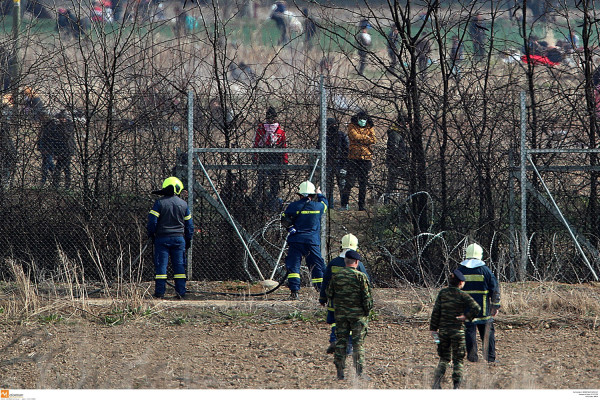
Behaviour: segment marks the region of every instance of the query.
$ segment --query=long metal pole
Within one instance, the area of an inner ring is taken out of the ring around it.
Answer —
[[[515,224],[515,195],[514,182],[515,178],[512,170],[514,162],[514,158],[513,149],[509,149],[509,170],[508,179],[509,201],[509,232],[510,236],[509,243],[509,255],[511,268],[510,269],[511,273],[510,280],[514,281],[517,275],[516,271],[515,252],[515,241],[516,237]]]
[[[13,0],[12,30],[13,36],[13,45],[10,69],[10,74],[14,108],[18,107],[19,101],[19,79],[20,71],[19,60],[20,38],[21,14],[21,4],[20,0]]]
[[[327,181],[326,171],[327,163],[326,154],[327,128],[326,121],[327,117],[326,98],[327,100],[326,90],[324,82],[324,75],[320,75],[320,92],[321,96],[320,103],[320,111],[321,119],[320,117],[321,149],[321,182],[320,187],[327,191],[326,183]],[[322,218],[321,241],[321,253],[324,258],[326,255],[327,219],[327,218]],[[326,197],[332,198],[330,193],[325,193]],[[333,190],[333,185],[331,189]]]
[[[193,92],[191,89],[188,93],[188,141],[187,164],[187,169],[188,207],[193,219],[194,189],[193,158],[194,151],[193,134],[194,130],[193,125],[193,119],[194,97]],[[187,279],[192,280],[193,262],[193,245],[188,249],[187,260]]]
[[[525,93],[523,90],[520,94],[521,116],[521,131],[520,158],[521,192],[521,258],[519,274],[519,280],[524,282],[526,275],[526,270],[528,258],[528,249],[527,226],[526,210],[527,206],[526,177],[527,150],[526,145],[526,112]]]

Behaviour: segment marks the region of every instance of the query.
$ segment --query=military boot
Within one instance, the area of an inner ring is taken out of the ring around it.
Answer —
[[[435,378],[434,376],[433,386],[432,384],[432,389],[442,389],[441,385],[442,377],[443,376],[436,376]]]
[[[344,372],[344,368],[338,365],[336,365],[337,373],[337,379],[340,380],[344,380],[345,378]]]
[[[453,383],[453,389],[459,389],[461,384],[461,380],[454,380]]]
[[[356,376],[359,380],[360,379],[367,381],[370,381],[371,379],[368,375],[363,372],[363,366],[361,365],[356,365],[355,368]]]
[[[333,354],[335,351],[336,343],[331,341],[326,351],[327,354]]]

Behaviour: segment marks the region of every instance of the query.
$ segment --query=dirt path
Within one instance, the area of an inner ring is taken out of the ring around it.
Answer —
[[[180,388],[203,389],[328,389],[351,388],[392,389],[426,389],[430,387],[431,376],[437,362],[435,348],[428,334],[427,320],[429,309],[416,310],[401,291],[382,290],[377,292],[378,316],[371,324],[366,344],[368,382],[355,380],[352,375],[344,382],[336,381],[332,356],[325,354],[329,332],[322,309],[312,294],[297,302],[282,301],[276,295],[272,299],[239,301],[223,300],[149,301],[133,314],[118,319],[119,312],[100,315],[95,319],[61,313],[62,317],[50,322],[48,318],[18,324],[4,323],[0,337],[0,388],[79,389]],[[532,319],[528,322],[501,314],[496,325],[499,366],[489,367],[483,363],[466,363],[466,388],[489,389],[576,389],[600,387],[600,341],[596,327],[583,320],[571,322],[558,318],[551,320]],[[92,314],[96,306],[89,305]],[[409,310],[416,311],[407,317]]]

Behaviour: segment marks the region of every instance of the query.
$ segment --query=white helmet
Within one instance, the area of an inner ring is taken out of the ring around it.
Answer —
[[[301,183],[298,190],[298,194],[300,194],[304,196],[312,195],[316,193],[314,184],[309,181],[306,181]]]
[[[468,246],[466,250],[466,258],[469,259],[475,259],[482,260],[483,250],[478,244],[474,243]]]
[[[357,250],[358,246],[358,241],[357,237],[352,234],[346,234],[346,235],[342,237],[341,244],[341,248],[344,249],[348,249]]]

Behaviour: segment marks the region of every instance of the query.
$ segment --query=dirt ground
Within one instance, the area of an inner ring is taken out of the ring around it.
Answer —
[[[375,289],[376,315],[370,326],[366,342],[366,372],[371,380],[356,380],[350,370],[346,381],[337,381],[331,355],[324,353],[328,343],[329,329],[314,291],[303,288],[300,302],[283,301],[288,292],[283,289],[265,298],[222,299],[192,296],[184,301],[145,299],[139,308],[126,310],[106,299],[92,299],[77,305],[67,302],[47,307],[51,312],[16,322],[2,320],[0,336],[0,387],[20,389],[172,389],[179,388],[202,389],[429,389],[437,358],[434,345],[428,333],[428,319],[435,290],[417,292],[413,289]],[[596,317],[560,315],[534,309],[529,315],[499,314],[496,324],[497,349],[499,365],[491,367],[484,363],[466,363],[465,389],[600,389],[600,342]],[[594,297],[600,294],[600,287],[591,289]]]

